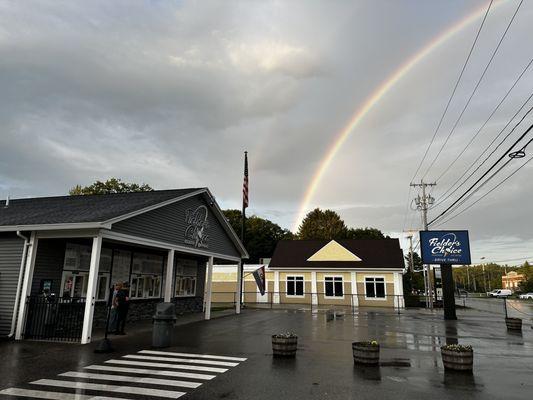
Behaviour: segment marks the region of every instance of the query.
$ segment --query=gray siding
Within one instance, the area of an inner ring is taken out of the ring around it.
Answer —
[[[23,240],[13,234],[0,234],[0,338],[8,335],[11,328],[11,324],[16,293],[24,244]]]
[[[209,237],[207,248],[200,249],[235,257],[241,256],[237,249],[208,204],[207,204],[202,195],[194,197],[165,206],[114,224],[111,230],[118,232],[139,237],[166,242],[187,247],[194,248],[194,246],[185,243],[185,232],[188,226],[186,220],[187,210],[193,210],[202,205],[207,207],[208,211],[208,215],[207,219],[209,226],[207,233]]]
[[[31,295],[38,295],[41,291],[41,280],[52,280],[51,293],[55,293],[56,296],[61,296],[61,287],[60,289],[63,268],[66,244],[66,240],[62,239],[39,239],[37,247],[37,253],[35,263],[34,272],[31,291]]]

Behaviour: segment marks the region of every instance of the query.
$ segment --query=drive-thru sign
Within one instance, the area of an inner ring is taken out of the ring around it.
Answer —
[[[454,286],[452,270],[452,265],[467,265],[471,263],[468,231],[462,230],[457,231],[420,231],[420,243],[422,262],[425,264],[440,264],[441,268],[443,299],[444,315],[446,320],[456,319],[454,290]]]

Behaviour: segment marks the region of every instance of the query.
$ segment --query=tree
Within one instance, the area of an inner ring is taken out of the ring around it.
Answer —
[[[347,232],[347,228],[344,222],[337,213],[331,210],[325,210],[323,211],[317,208],[307,214],[299,227],[297,237],[302,240],[309,239],[325,240],[342,239],[346,238]]]
[[[519,284],[519,288],[521,292],[533,292],[533,267],[526,261],[523,265],[517,272],[524,275],[525,276],[525,280]]]
[[[346,234],[346,239],[383,239],[387,237],[378,229],[369,227],[364,228],[348,228]]]
[[[271,257],[279,240],[291,240],[293,236],[291,232],[268,220],[257,216],[251,216],[246,218],[245,229],[245,245],[250,257],[247,263],[258,263],[260,258],[267,258]],[[239,237],[241,232],[242,214],[240,210],[231,209],[222,211]]]
[[[417,252],[413,252],[413,258],[414,270],[419,271],[419,272],[411,272],[410,268],[408,268],[406,273],[403,275],[404,289],[404,293],[411,293],[414,288],[417,291],[424,291],[424,285],[423,272],[420,272],[422,268],[423,264],[421,259]],[[410,253],[405,256],[406,261],[406,265],[409,267],[410,263]]]
[[[69,190],[69,195],[84,195],[105,194],[118,193],[141,192],[154,191],[148,184],[141,184],[122,182],[122,179],[111,178],[104,182],[97,181],[88,186],[82,187],[81,185],[77,185]]]

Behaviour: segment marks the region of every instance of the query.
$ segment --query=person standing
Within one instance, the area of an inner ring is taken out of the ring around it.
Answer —
[[[111,307],[109,324],[108,328],[108,332],[112,332],[116,333],[118,329],[118,310],[117,312],[118,305],[118,301],[117,297],[118,293],[122,290],[122,283],[116,283],[113,290],[110,307]]]
[[[125,335],[125,326],[128,312],[129,308],[129,287],[126,281],[118,292],[116,297],[117,299],[117,322],[116,329],[115,333],[119,335]]]

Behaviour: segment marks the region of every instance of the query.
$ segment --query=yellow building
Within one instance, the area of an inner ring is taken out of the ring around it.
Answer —
[[[245,303],[294,304],[304,304],[316,306],[327,305],[334,305],[352,307],[364,306],[393,307],[404,307],[402,276],[404,269],[403,254],[397,239],[352,240],[324,241],[279,241],[269,265],[245,265],[243,299]],[[235,302],[235,284],[237,277],[235,266],[217,265],[213,272],[213,303]],[[261,296],[253,276],[253,271],[261,267],[265,267],[266,293]]]
[[[509,289],[513,291],[517,291],[515,290],[518,289],[520,283],[524,281],[525,280],[525,276],[523,274],[519,274],[515,271],[511,271],[505,275],[502,276],[502,287],[505,289]]]

